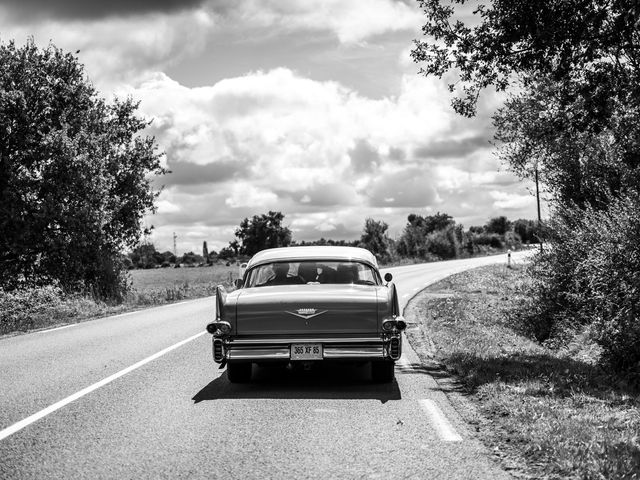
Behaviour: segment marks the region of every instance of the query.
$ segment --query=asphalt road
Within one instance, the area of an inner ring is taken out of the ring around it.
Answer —
[[[396,367],[396,381],[388,385],[371,384],[368,367],[335,367],[304,372],[254,368],[254,382],[244,385],[230,385],[225,372],[212,362],[210,337],[203,328],[213,316],[214,298],[205,298],[101,319],[52,330],[0,338],[0,478],[244,478],[474,478],[511,478],[490,460],[490,456],[466,426],[432,377],[421,367],[417,356],[406,342],[403,357]],[[392,268],[402,306],[427,285],[453,273],[484,264],[507,261],[506,255]],[[513,254],[516,262],[523,254]]]

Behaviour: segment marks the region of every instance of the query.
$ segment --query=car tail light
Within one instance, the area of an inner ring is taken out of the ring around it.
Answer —
[[[383,330],[388,331],[392,331],[394,328],[396,324],[396,323],[395,319],[391,318],[383,321],[382,326]]]
[[[224,357],[224,347],[223,343],[221,339],[217,338],[213,340],[213,353],[214,361],[219,363],[223,361]]]
[[[228,322],[224,321],[213,322],[208,324],[206,328],[207,332],[211,334],[227,335],[231,333],[232,327]]]
[[[389,354],[392,359],[395,360],[399,359],[401,354],[400,349],[400,339],[398,338],[393,338],[390,340],[389,349]]]

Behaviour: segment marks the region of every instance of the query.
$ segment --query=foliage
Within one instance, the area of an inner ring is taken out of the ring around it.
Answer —
[[[396,243],[396,254],[401,257],[419,258],[427,260],[438,259],[449,259],[481,253],[487,253],[492,250],[502,250],[507,246],[511,248],[517,248],[521,246],[520,237],[513,232],[513,224],[504,216],[491,219],[486,225],[471,227],[466,233],[462,225],[457,225],[450,215],[438,212],[436,215],[423,217],[415,214],[408,215],[408,222],[402,234]]]
[[[33,329],[45,327],[67,322],[72,318],[78,318],[104,314],[107,307],[104,303],[84,296],[65,294],[58,285],[48,285],[37,287],[23,287],[7,291],[0,289],[0,335],[18,331],[27,331]]]
[[[12,43],[0,45],[0,188],[0,283],[6,289],[57,282],[65,291],[90,290],[105,298],[121,298],[127,285],[119,252],[136,244],[141,232],[141,219],[146,212],[153,211],[156,195],[151,183],[151,175],[164,173],[154,138],[138,136],[149,123],[136,116],[137,103],[130,99],[106,103],[84,77],[83,67],[75,57],[51,45],[44,49],[37,48],[32,40],[21,48]]]
[[[598,102],[604,100],[611,84],[637,70],[640,65],[640,10],[635,2],[620,0],[607,1],[561,0],[513,1],[495,0],[476,6],[474,11],[465,0],[420,0],[419,4],[427,18],[422,30],[428,40],[416,40],[412,56],[415,61],[423,63],[422,74],[441,77],[450,72],[454,72],[462,86],[461,96],[454,99],[454,108],[461,114],[470,115],[474,114],[479,92],[490,85],[504,91],[516,77],[534,73],[539,77],[572,84],[576,87],[594,87],[579,93],[594,94],[594,113],[603,105]],[[473,12],[474,19],[466,23],[461,19]],[[451,92],[456,88],[456,84],[449,84]]]
[[[241,222],[235,233],[239,243],[238,253],[244,255],[253,255],[258,252],[267,248],[284,247],[291,244],[291,232],[289,228],[283,226],[284,215],[280,212],[269,211],[268,214],[254,215],[252,219],[246,218]]]
[[[205,260],[203,256],[202,256],[193,252],[186,252],[183,256],[178,258],[179,262],[186,265],[198,265],[204,263]]]
[[[498,216],[500,217],[491,218],[486,226],[486,231],[489,233],[495,233],[501,235],[505,234],[510,230],[512,226],[508,219],[504,216]]]
[[[450,226],[455,225],[453,218],[448,214],[438,212],[434,215],[426,216],[417,215],[412,213],[407,218],[408,222],[397,244],[397,251],[401,256],[412,257],[425,257],[429,251],[427,243],[427,236],[431,233],[446,229]]]
[[[610,208],[603,210],[588,207],[583,210],[576,207],[566,209],[547,226],[551,247],[541,256],[534,274],[536,281],[534,303],[536,307],[527,318],[535,317],[542,334],[548,332],[547,336],[585,325],[589,325],[597,342],[602,346],[605,358],[614,369],[626,371],[640,380],[640,267],[640,196],[636,194],[610,200]]]
[[[209,253],[206,241],[203,241],[203,251],[202,256],[206,263],[209,263]]]
[[[513,224],[513,231],[518,235],[522,242],[526,244],[539,242],[539,229],[536,221],[524,219],[517,219]]]
[[[298,241],[293,240],[291,245],[300,246],[313,246],[317,245],[326,246],[348,246],[355,247],[359,245],[359,240],[355,240],[351,241],[347,240],[342,240],[326,239],[323,237],[317,240],[309,241],[303,240],[298,242]]]
[[[422,74],[458,79],[461,89],[453,100],[454,109],[464,115],[473,116],[480,91],[490,86],[502,91],[512,86],[510,97],[494,117],[500,158],[522,178],[540,178],[551,201],[554,214],[548,230],[553,248],[538,258],[534,271],[536,280],[533,302],[521,311],[536,338],[563,344],[576,328],[587,326],[602,346],[612,367],[638,374],[637,278],[628,269],[638,265],[623,262],[620,249],[637,252],[638,235],[636,229],[640,190],[640,9],[636,1],[615,0],[609,1],[559,0],[515,1],[493,0],[471,11],[464,0],[450,1],[424,0],[420,3],[428,18],[423,30],[428,39],[416,42],[412,58],[424,64]],[[517,226],[523,240],[532,238],[522,224]]]
[[[367,218],[365,222],[363,233],[360,240],[359,247],[367,249],[376,256],[377,260],[381,262],[387,262],[390,258],[389,242],[390,242],[387,234],[388,224],[383,221],[377,221],[371,218]]]
[[[424,0],[420,2],[428,20],[422,30],[428,39],[418,41],[412,54],[415,61],[424,63],[423,74],[441,76],[448,74],[458,77],[463,93],[454,99],[454,106],[460,114],[473,115],[479,91],[491,85],[500,91],[514,85],[513,94],[495,117],[501,157],[520,176],[532,178],[536,170],[554,199],[583,206],[587,204],[604,207],[610,191],[623,193],[640,185],[639,159],[640,153],[640,10],[637,3],[622,0],[586,2],[582,0],[494,1],[479,6],[472,12],[464,1]],[[474,20],[465,22],[460,19],[469,14],[473,12]]]

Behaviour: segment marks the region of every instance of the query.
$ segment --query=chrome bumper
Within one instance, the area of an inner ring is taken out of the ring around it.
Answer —
[[[267,361],[289,361],[291,344],[310,343],[323,343],[323,359],[330,360],[365,360],[388,359],[397,360],[401,354],[401,335],[389,337],[334,338],[307,338],[249,339],[225,339],[221,342],[217,338],[218,346],[222,343],[222,357],[218,351],[218,359],[214,354],[214,360],[218,363],[225,361],[250,361],[254,362]],[[397,340],[398,344],[394,339],[394,348],[391,348],[392,338]]]

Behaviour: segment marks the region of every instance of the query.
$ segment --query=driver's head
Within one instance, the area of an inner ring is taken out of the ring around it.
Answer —
[[[273,268],[274,272],[277,277],[282,277],[286,276],[289,270],[289,264],[287,263],[274,263]]]

